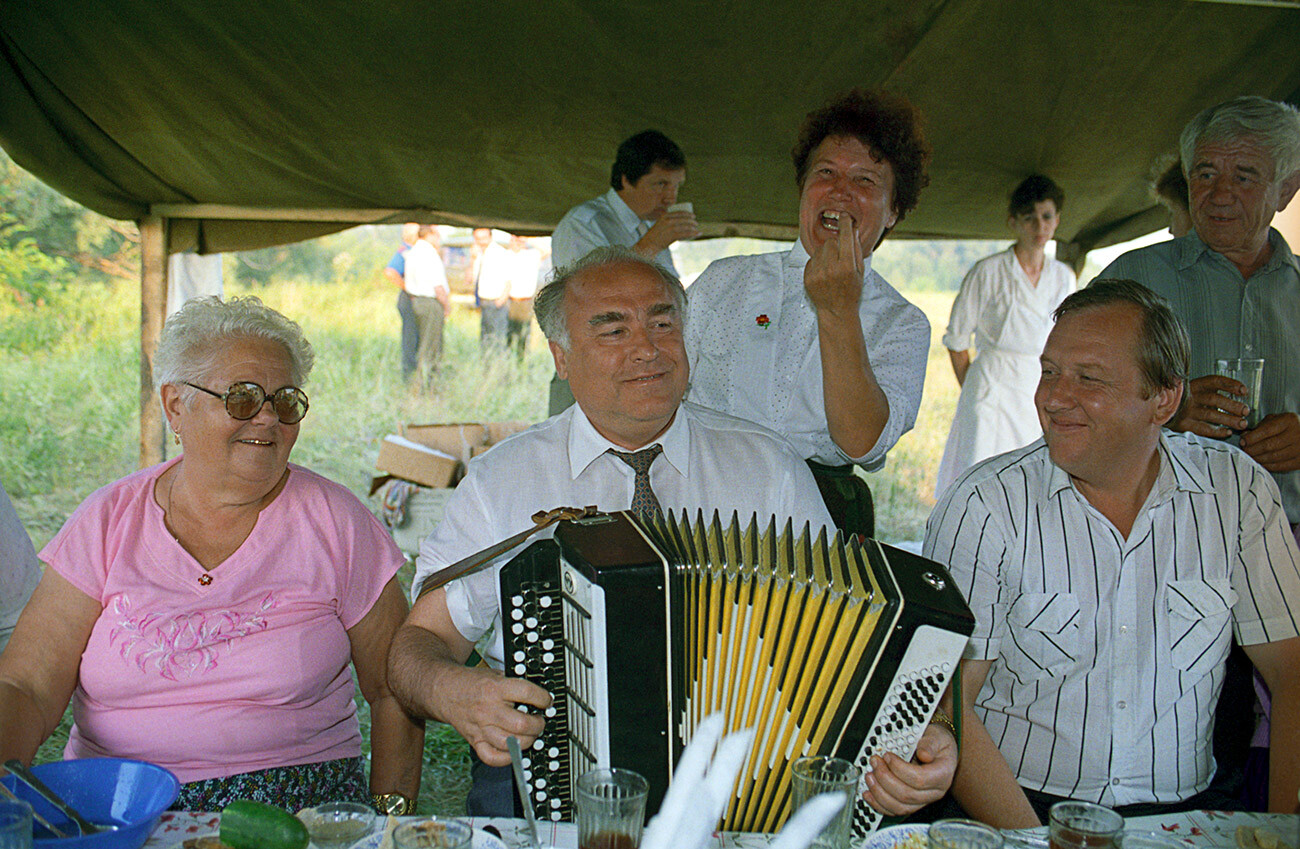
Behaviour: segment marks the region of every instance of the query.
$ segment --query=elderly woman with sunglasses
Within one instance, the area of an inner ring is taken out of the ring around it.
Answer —
[[[72,701],[74,721],[64,757],[118,756],[151,761],[172,770],[184,784],[177,808],[218,810],[234,798],[256,798],[291,809],[326,801],[357,800],[399,809],[418,792],[423,733],[391,697],[386,680],[386,651],[408,608],[394,576],[403,559],[384,529],[348,490],[288,461],[309,403],[299,386],[312,367],[313,352],[296,324],[252,298],[193,300],[167,321],[154,363],[164,413],[184,452],[169,462],[136,472],[92,494],[39,555],[48,567],[0,662],[0,758],[31,759]],[[367,787],[349,660],[371,711],[371,766]]]

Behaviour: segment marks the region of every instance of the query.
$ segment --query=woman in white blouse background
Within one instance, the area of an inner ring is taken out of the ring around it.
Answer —
[[[943,343],[947,348],[961,392],[938,474],[935,496],[941,495],[963,472],[984,459],[1027,445],[1043,435],[1032,398],[1040,376],[1039,356],[1052,325],[1052,311],[1074,289],[1075,275],[1066,265],[1046,256],[1046,245],[1054,238],[1065,193],[1049,177],[1033,175],[1023,180],[1010,195],[1007,225],[1016,238],[1012,247],[977,262],[965,277],[954,303]]]

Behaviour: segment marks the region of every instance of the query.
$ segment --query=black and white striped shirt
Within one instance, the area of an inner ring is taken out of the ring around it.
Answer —
[[[1112,805],[1179,801],[1205,789],[1214,773],[1209,733],[1233,628],[1242,645],[1282,640],[1300,635],[1300,559],[1272,477],[1241,451],[1219,442],[1164,431],[1160,438],[1161,471],[1127,539],[1075,489],[1066,473],[1051,463],[1043,440],[975,466],[944,495],[928,521],[924,554],[949,566],[978,620],[966,657],[995,661],[975,704],[984,723],[1023,787]]]

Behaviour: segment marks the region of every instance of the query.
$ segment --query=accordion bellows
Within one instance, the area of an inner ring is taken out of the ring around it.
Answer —
[[[650,810],[656,810],[681,751],[703,718],[722,711],[729,730],[754,727],[757,736],[720,827],[733,831],[776,831],[790,813],[790,763],[805,754],[833,754],[865,765],[870,755],[890,750],[909,758],[954,670],[974,621],[942,566],[876,543],[846,543],[840,536],[737,521],[657,517],[647,522],[619,512],[560,524],[555,539],[535,543],[501,569],[506,674],[528,678],[550,691],[555,700],[542,738],[526,754],[526,775],[538,817],[570,820],[573,780],[596,766],[617,766],[640,771],[651,783]],[[859,800],[854,813],[854,833],[865,836],[881,817]]]

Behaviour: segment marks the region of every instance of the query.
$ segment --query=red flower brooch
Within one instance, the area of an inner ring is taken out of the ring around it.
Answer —
[[[771,322],[769,318],[766,314],[762,314],[756,317],[756,322],[758,326],[765,329],[769,326]]]

